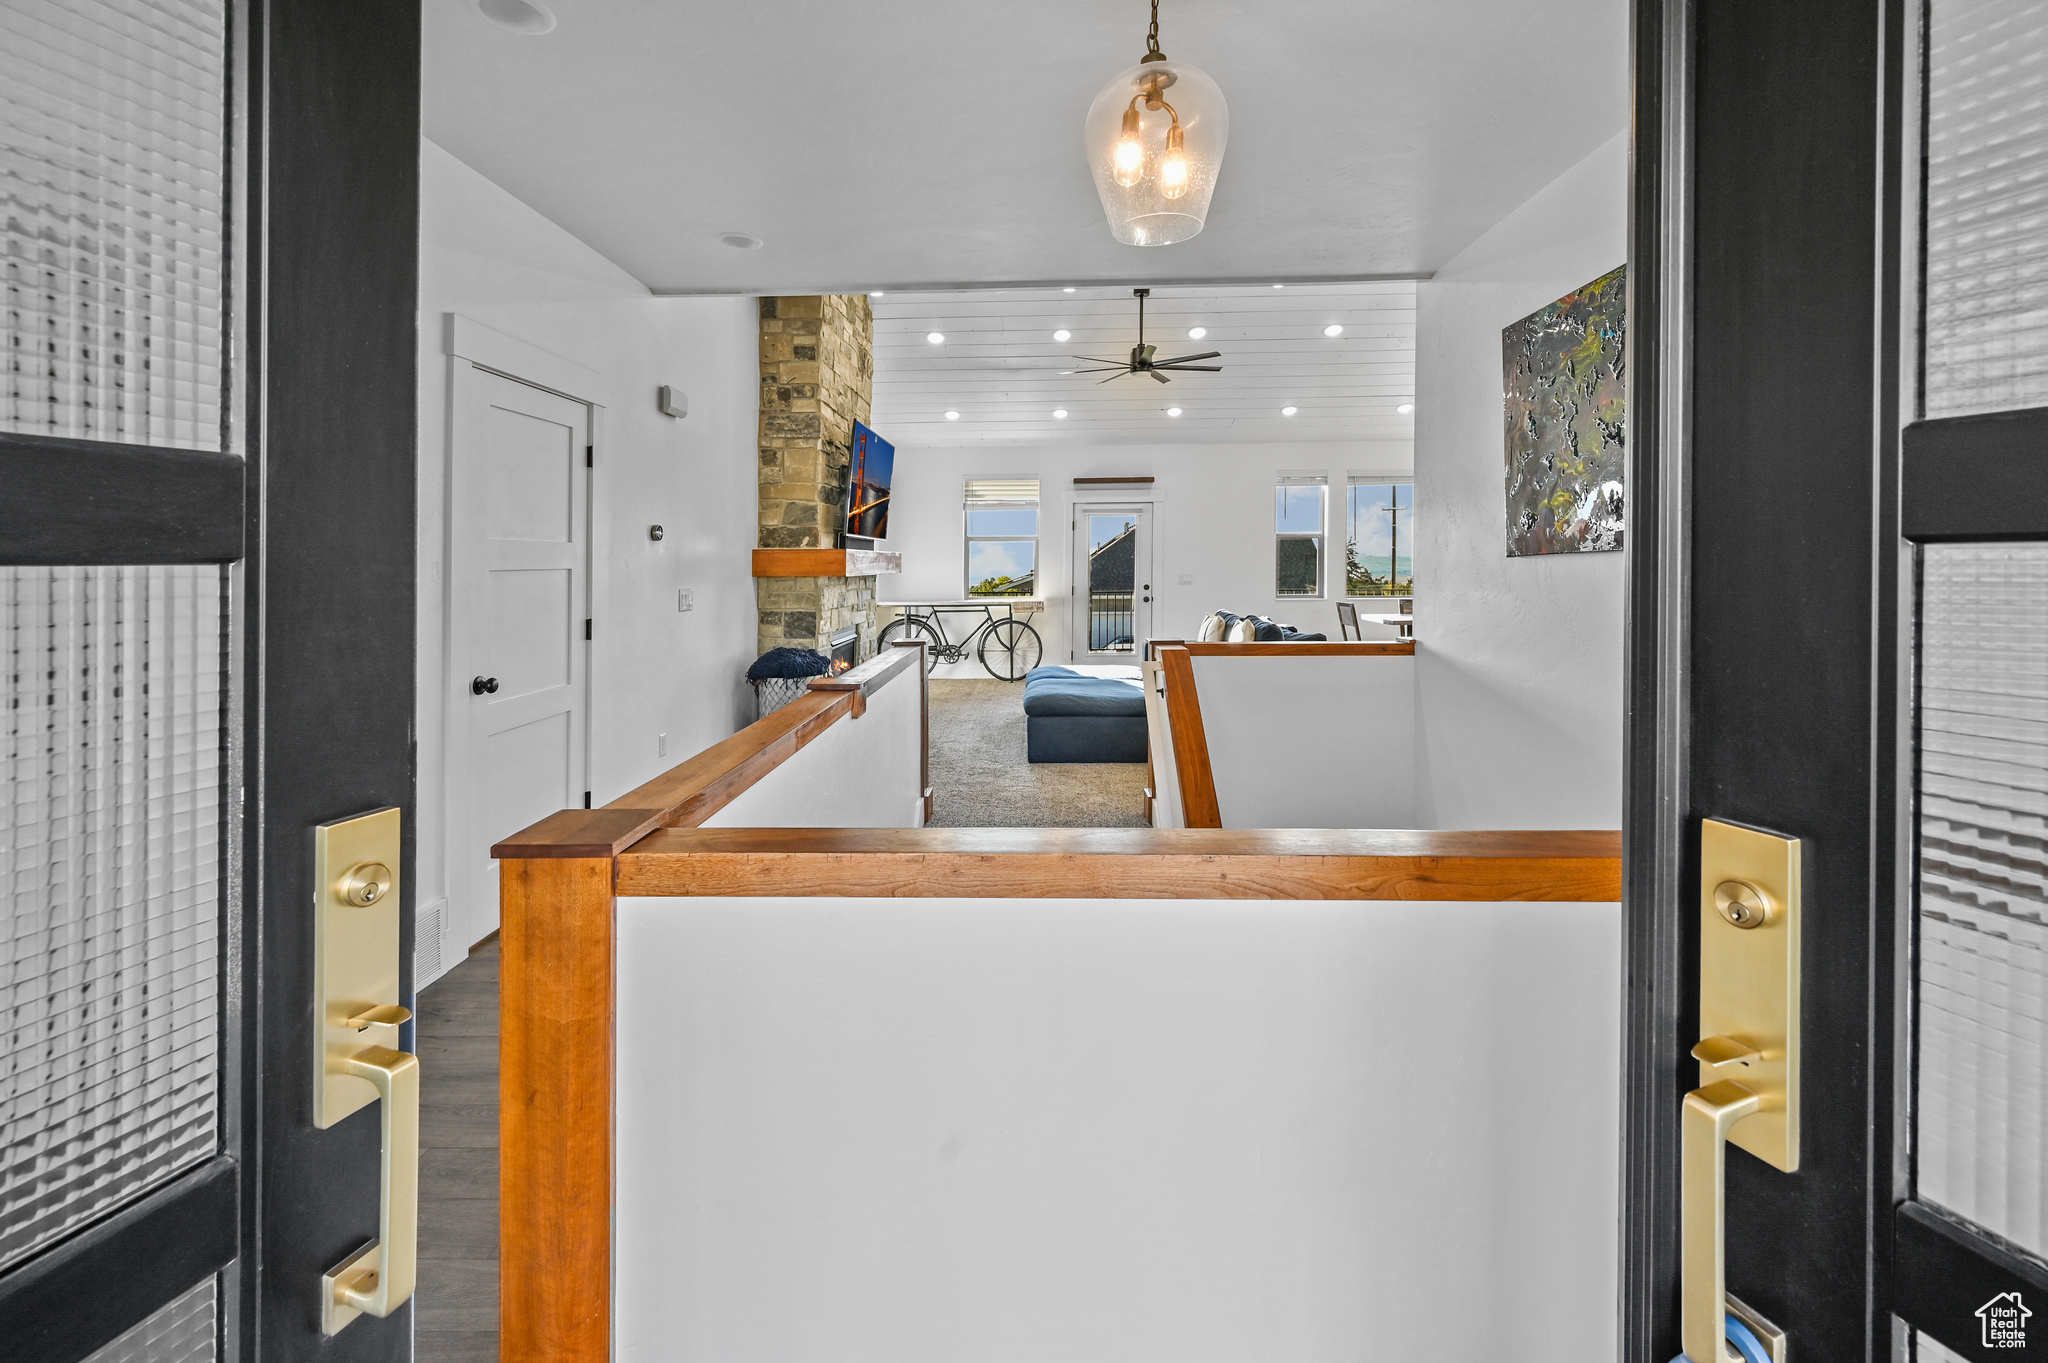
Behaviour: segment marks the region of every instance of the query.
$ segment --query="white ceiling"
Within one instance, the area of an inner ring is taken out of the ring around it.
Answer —
[[[908,293],[891,291],[871,300],[875,313],[875,375],[872,424],[886,439],[903,446],[1020,442],[1081,443],[1391,439],[1412,438],[1413,418],[1395,411],[1414,395],[1415,285],[1406,280],[1346,284],[1155,289],[1146,306],[1146,336],[1160,359],[1218,349],[1223,373],[1183,373],[1164,385],[1144,376],[1060,373],[1086,366],[1076,355],[1122,360],[1137,340],[1137,306],[1128,288],[1091,287]],[[1332,323],[1345,329],[1337,339],[1323,335]],[[1059,328],[1073,332],[1068,343],[1052,339]],[[1207,331],[1198,341],[1185,333],[1198,325]],[[938,345],[926,340],[934,330],[947,338]]]
[[[426,4],[424,116],[426,135],[660,292],[791,293],[919,286],[1349,279],[1426,274],[1626,124],[1626,0],[1164,0],[1162,48],[1210,72],[1230,100],[1231,139],[1206,231],[1175,247],[1126,247],[1111,239],[1081,153],[1080,125],[1096,89],[1143,53],[1144,0],[1051,0],[1006,4],[934,0],[788,0],[776,5],[664,0],[546,0],[560,18],[552,34],[522,37],[489,23],[465,0]],[[717,239],[735,231],[765,239],[760,250],[732,250]]]

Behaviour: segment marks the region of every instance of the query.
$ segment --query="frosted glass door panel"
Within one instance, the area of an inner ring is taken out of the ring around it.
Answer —
[[[0,802],[0,1015],[7,1065],[0,1072],[0,1268],[218,1150],[219,880],[222,675],[222,570],[214,566],[175,567],[0,568],[0,645],[6,653],[6,800]]]
[[[221,446],[223,200],[227,95],[224,5],[183,0],[24,0],[0,6],[0,234],[6,313],[0,322],[5,368],[0,383],[0,431],[204,449]]]
[[[2048,405],[2048,0],[1933,0],[1929,14],[1925,287],[1925,416],[1944,417]]]
[[[178,1297],[109,1344],[91,1354],[83,1363],[209,1363],[217,1357],[216,1280],[210,1277],[195,1288]]]
[[[2048,1249],[2048,1125],[2044,1126],[2044,1073],[2048,1073],[2048,544],[1926,545],[1920,606],[1917,1194],[2037,1254]]]

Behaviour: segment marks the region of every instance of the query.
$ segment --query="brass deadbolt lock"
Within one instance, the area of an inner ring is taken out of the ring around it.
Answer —
[[[1768,895],[1758,887],[1746,881],[1728,880],[1716,885],[1713,894],[1713,901],[1716,909],[1724,920],[1737,928],[1754,929],[1769,921],[1773,913],[1773,907]]]
[[[357,907],[366,907],[376,904],[390,891],[393,881],[392,871],[382,862],[360,863],[345,875],[340,886],[340,897],[346,902]]]

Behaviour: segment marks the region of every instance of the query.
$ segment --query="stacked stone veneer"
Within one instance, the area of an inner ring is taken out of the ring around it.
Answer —
[[[766,297],[760,299],[759,546],[765,548],[832,548],[838,545],[851,460],[852,425],[869,420],[872,391],[872,310],[865,295]],[[826,651],[831,634],[853,625],[861,631],[860,657],[872,654],[877,629],[874,578],[757,578],[758,645],[761,652],[783,645]]]

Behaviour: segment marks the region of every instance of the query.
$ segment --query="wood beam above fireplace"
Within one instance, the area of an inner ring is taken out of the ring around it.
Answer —
[[[779,577],[857,577],[901,573],[903,556],[899,553],[864,550],[829,549],[757,549],[753,551],[752,574],[756,578]]]

